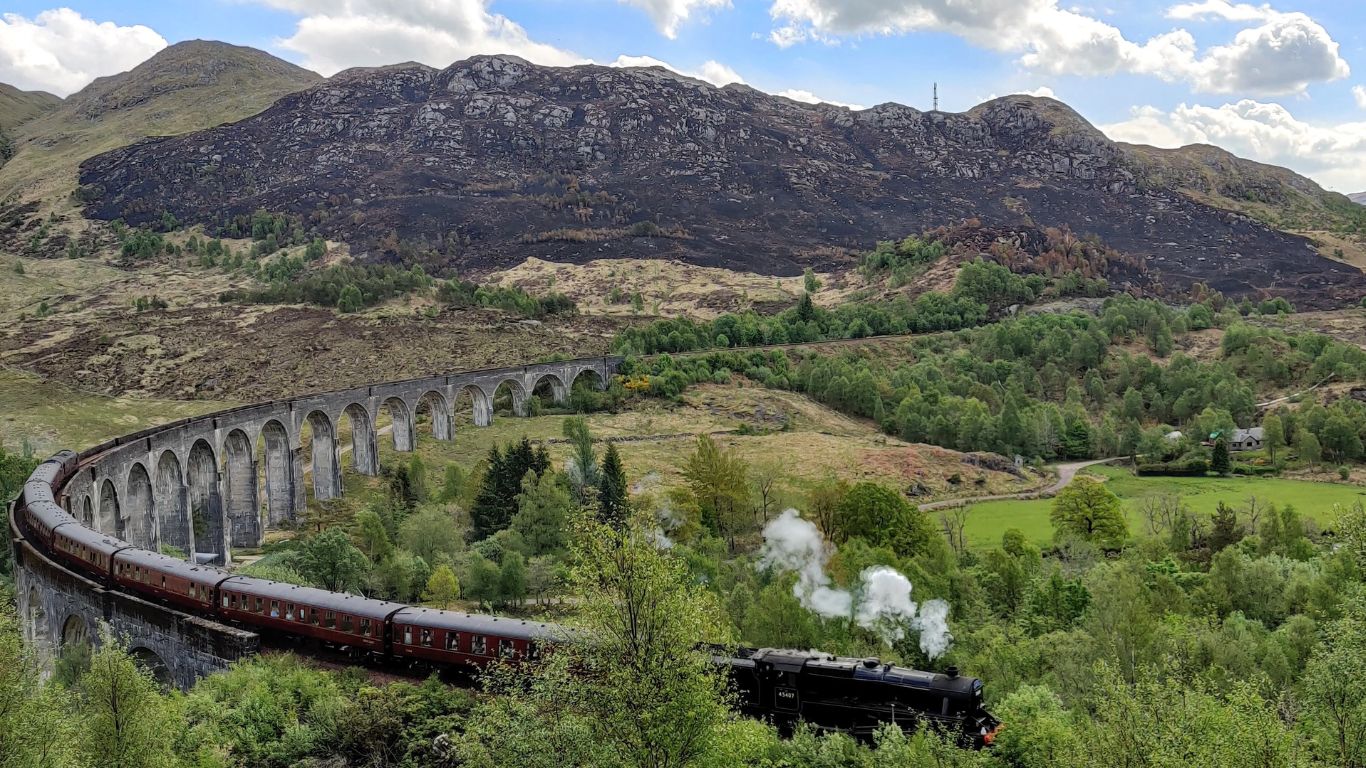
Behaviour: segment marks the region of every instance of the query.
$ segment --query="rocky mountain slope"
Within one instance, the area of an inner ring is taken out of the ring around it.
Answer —
[[[58,108],[63,100],[50,93],[39,91],[23,91],[6,84],[0,83],[0,131],[11,132],[21,124]]]
[[[148,136],[167,136],[196,131],[241,119],[260,112],[282,96],[322,82],[321,76],[255,49],[207,41],[189,41],[170,46],[128,72],[99,79],[10,132],[15,144],[15,157],[0,170],[0,200],[13,195],[50,207],[60,207],[76,186],[77,167],[82,160]],[[0,115],[6,114],[0,100]]]
[[[963,114],[927,113],[892,103],[861,111],[799,103],[737,85],[718,88],[656,68],[540,67],[509,56],[483,56],[439,70],[415,64],[351,71],[281,99],[264,112],[236,123],[172,138],[152,138],[87,160],[80,169],[87,216],[142,224],[170,211],[181,220],[215,226],[228,216],[260,209],[296,215],[358,252],[397,253],[403,245],[434,248],[459,269],[476,272],[511,265],[531,256],[560,260],[661,256],[764,273],[790,274],[809,264],[829,266],[881,240],[975,217],[990,224],[1067,227],[1147,260],[1150,274],[1175,293],[1199,279],[1229,294],[1279,294],[1307,307],[1357,301],[1366,288],[1359,270],[1320,257],[1310,243],[1241,214],[1198,201],[1185,190],[1205,184],[1222,198],[1242,191],[1217,182],[1230,174],[1199,159],[1115,144],[1061,102],[1018,96],[996,99]],[[1295,176],[1272,191],[1310,199],[1327,193]],[[1224,164],[1250,177],[1251,164],[1233,158]]]
[[[1349,199],[1358,204],[1362,205],[1366,205],[1366,192],[1361,192],[1348,195]]]

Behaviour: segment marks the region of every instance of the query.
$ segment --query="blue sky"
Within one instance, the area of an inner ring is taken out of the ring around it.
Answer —
[[[202,37],[258,47],[327,75],[348,67],[417,59],[438,67],[475,53],[512,52],[541,63],[659,63],[717,83],[740,80],[767,92],[861,107],[893,100],[928,110],[933,82],[939,84],[941,109],[962,111],[993,96],[1022,92],[1057,96],[1116,139],[1170,146],[1199,142],[1215,143],[1241,155],[1293,168],[1340,192],[1366,190],[1366,3],[1337,0],[1281,0],[1271,5],[1218,0],[1116,0],[1068,5],[1058,0],[356,0],[112,0],[56,4],[39,0],[0,0],[0,81],[66,95],[98,76],[126,70],[168,43]]]

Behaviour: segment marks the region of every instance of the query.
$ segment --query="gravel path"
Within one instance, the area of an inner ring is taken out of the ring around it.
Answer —
[[[1113,461],[1120,457],[1074,462],[1057,465],[1058,479],[1053,485],[1041,490],[1012,494],[1005,494],[949,499],[918,505],[921,511],[932,511],[969,505],[982,502],[1006,500],[1025,500],[1050,497],[1055,495],[1063,488],[1070,484],[1079,471],[1088,467]]]

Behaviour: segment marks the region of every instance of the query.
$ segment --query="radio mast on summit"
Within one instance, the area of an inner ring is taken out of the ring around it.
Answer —
[[[938,104],[937,85],[936,81],[933,85],[933,111],[938,111]]]

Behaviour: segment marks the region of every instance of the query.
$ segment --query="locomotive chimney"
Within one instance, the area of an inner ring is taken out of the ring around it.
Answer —
[[[958,677],[959,671],[957,667],[950,665],[946,670],[946,674],[950,679],[954,679]]]
[[[871,658],[863,659],[863,665],[867,668],[871,669],[875,668],[880,665],[880,660],[875,657]]]

